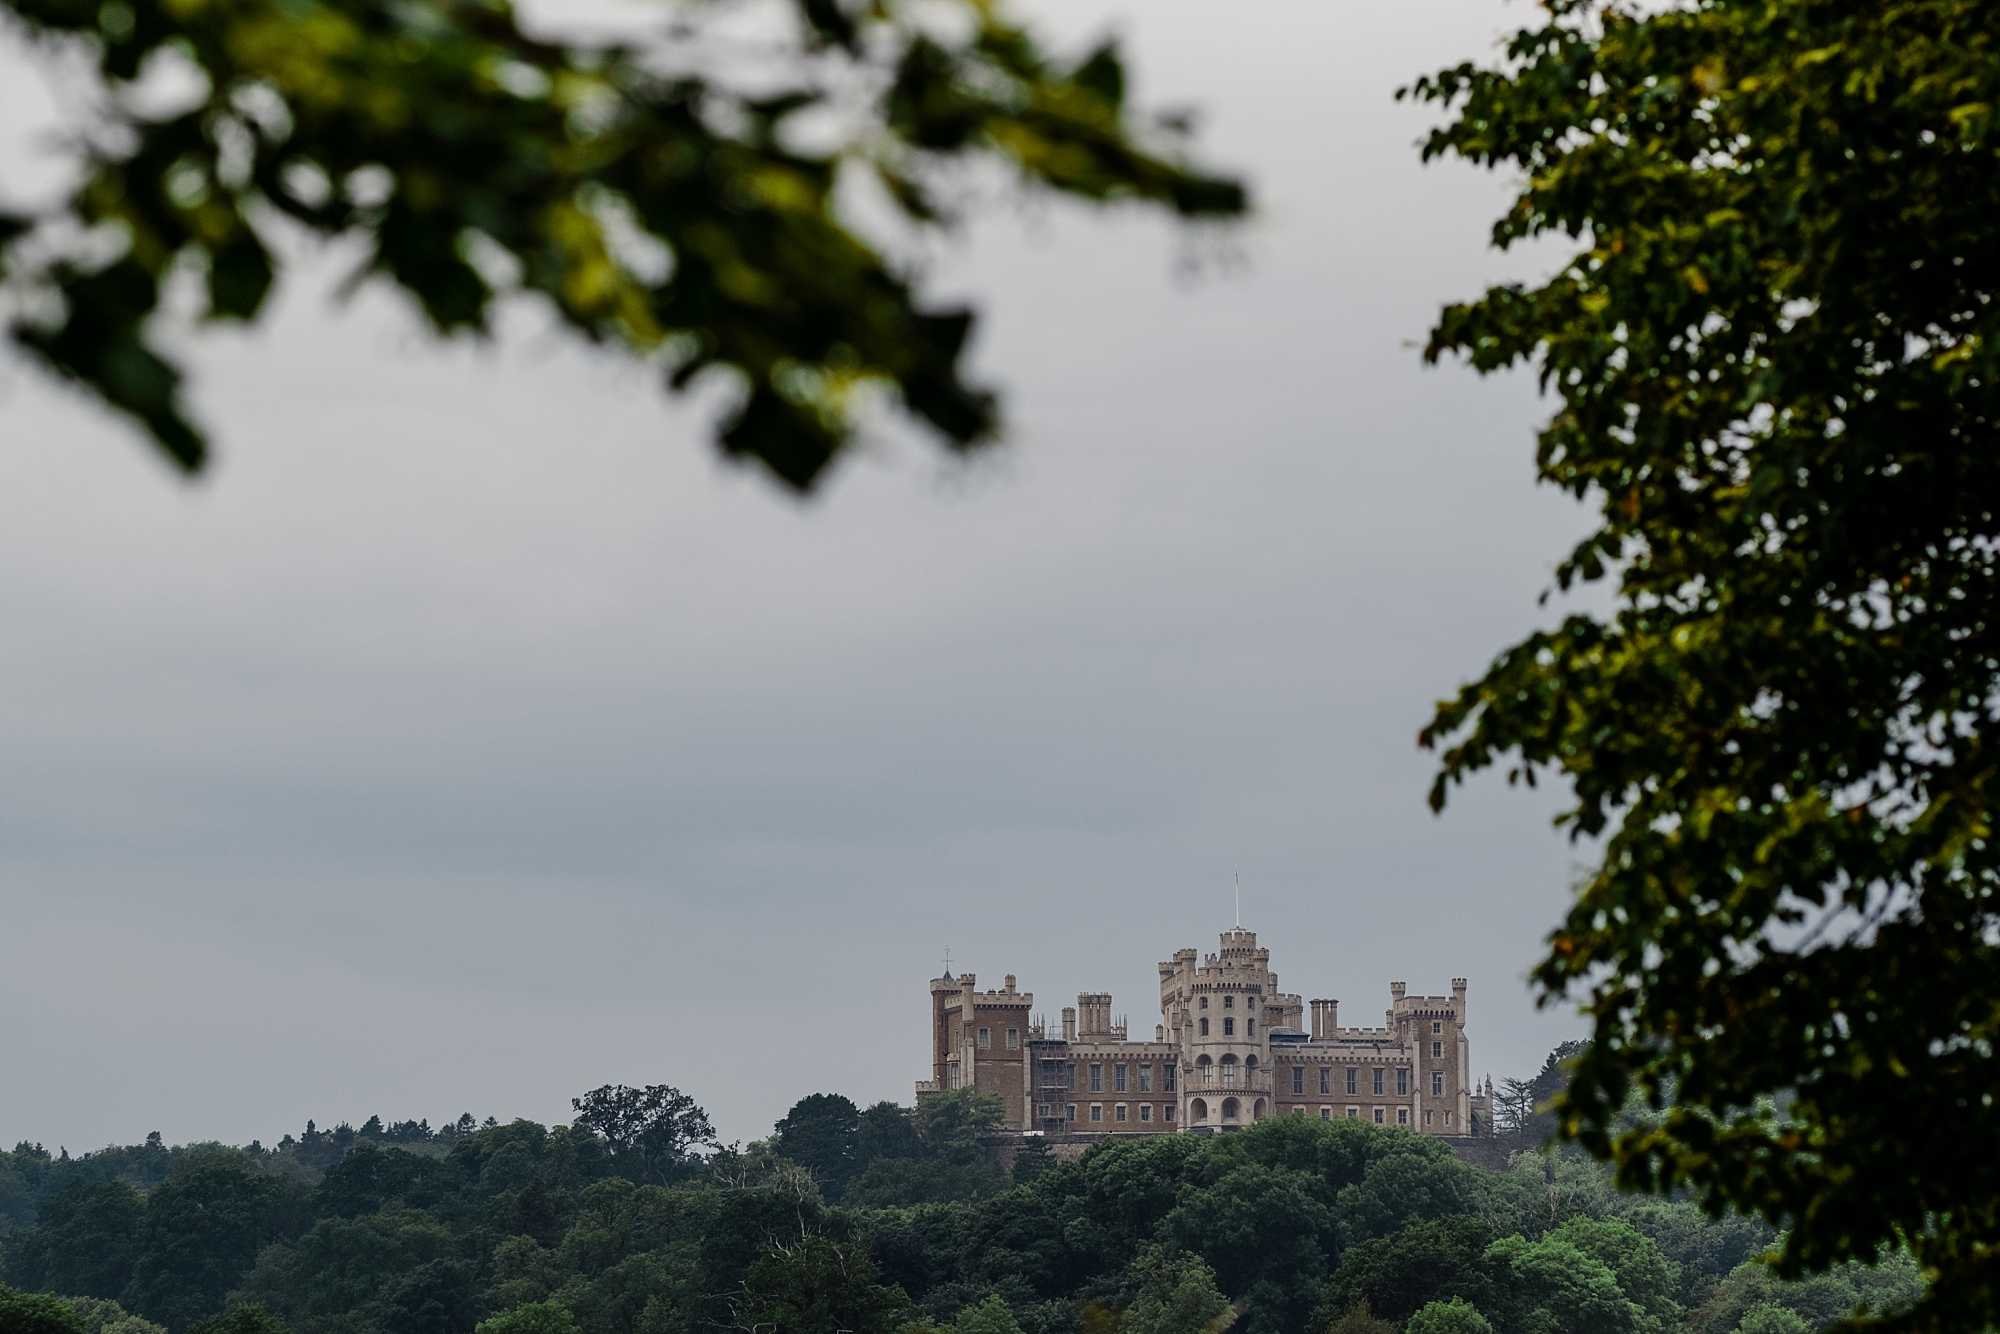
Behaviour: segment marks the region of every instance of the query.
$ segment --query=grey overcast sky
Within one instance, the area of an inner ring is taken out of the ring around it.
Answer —
[[[434,348],[385,294],[336,307],[324,268],[291,283],[265,327],[193,348],[196,399],[223,451],[207,481],[183,486],[96,410],[0,362],[0,1138],[82,1149],[143,1137],[273,1140],[311,1118],[565,1117],[570,1096],[603,1082],[669,1082],[693,1093],[729,1139],[757,1137],[807,1092],[905,1100],[926,1069],[926,980],[950,957],[992,983],[1011,970],[1051,1016],[1080,989],[1107,989],[1138,1031],[1152,1031],[1156,961],[1229,925],[1232,875],[1287,987],[1376,1013],[1395,977],[1424,992],[1468,974],[1474,1069],[1524,1074],[1580,1021],[1535,1009],[1522,979],[1565,899],[1575,854],[1549,826],[1550,799],[1485,782],[1432,818],[1416,733],[1433,701],[1543,615],[1534,602],[1581,514],[1532,482],[1533,383],[1422,367],[1417,347],[1435,308],[1522,267],[1485,249],[1507,182],[1416,158],[1426,114],[1390,100],[1408,76],[1492,49],[1529,8],[1490,0],[1042,0],[1031,11],[1066,43],[1122,31],[1146,101],[1203,107],[1205,156],[1246,169],[1262,204],[1233,274],[1177,278],[1187,238],[1136,216],[1041,208],[993,216],[940,253],[939,287],[984,303],[977,362],[1008,394],[1010,446],[965,466],[898,446],[853,459],[807,504],[712,455],[702,405],[665,401],[646,374],[557,348],[528,321],[498,346]],[[31,178],[51,96],[13,48],[0,53],[0,180]]]

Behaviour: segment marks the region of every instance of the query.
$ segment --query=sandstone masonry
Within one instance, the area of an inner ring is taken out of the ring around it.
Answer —
[[[917,1095],[966,1086],[1000,1097],[1009,1129],[1053,1135],[1228,1131],[1277,1114],[1352,1118],[1448,1138],[1490,1133],[1492,1085],[1471,1079],[1466,1028],[1467,980],[1452,978],[1449,996],[1410,996],[1403,981],[1392,982],[1382,1027],[1343,1027],[1336,999],[1305,999],[1282,990],[1255,933],[1238,926],[1221,933],[1219,950],[1204,957],[1188,947],[1159,964],[1161,1019],[1151,1041],[1131,1041],[1108,993],[1081,993],[1056,1032],[1032,1014],[1033,993],[1019,991],[1011,973],[999,991],[980,991],[971,972],[931,980],[931,1079],[917,1083]]]

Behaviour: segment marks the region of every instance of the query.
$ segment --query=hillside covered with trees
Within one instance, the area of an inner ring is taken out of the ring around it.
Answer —
[[[600,1089],[577,1100],[572,1125],[368,1122],[286,1136],[276,1147],[146,1144],[75,1156],[22,1144],[0,1161],[0,1329],[59,1334],[689,1334],[705,1330],[991,1334],[1187,1334],[1207,1330],[1313,1334],[1790,1334],[1827,1327],[1861,1307],[1890,1311],[1915,1299],[1921,1278],[1905,1255],[1788,1284],[1758,1259],[1780,1235],[1753,1219],[1709,1217],[1691,1203],[1617,1194],[1603,1168],[1575,1154],[1522,1149],[1499,1171],[1462,1162],[1441,1141],[1356,1122],[1283,1117],[1232,1135],[1127,1137],[1065,1162],[1035,1144],[1004,1171],[986,1143],[998,1107],[970,1093],[939,1095],[912,1109],[819,1093],[800,1100],[764,1142],[724,1147],[691,1097],[658,1087]],[[1535,1098],[1563,1069],[1554,1055],[1540,1077],[1511,1083],[1517,1142],[1533,1143]]]

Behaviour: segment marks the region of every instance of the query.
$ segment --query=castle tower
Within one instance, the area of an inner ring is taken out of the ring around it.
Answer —
[[[1271,1115],[1272,1097],[1269,1025],[1265,1021],[1267,1001],[1276,995],[1276,980],[1269,969],[1270,950],[1258,946],[1255,932],[1236,926],[1221,933],[1219,950],[1188,971],[1182,1000],[1180,1106],[1180,1124],[1190,1130],[1238,1129]]]

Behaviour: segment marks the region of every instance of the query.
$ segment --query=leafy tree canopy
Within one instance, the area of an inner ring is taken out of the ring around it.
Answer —
[[[1992,979],[2000,973],[2000,845],[1992,837],[2000,689],[2000,83],[2000,28],[1984,0],[1758,1],[1549,0],[1495,69],[1465,65],[1419,80],[1409,92],[1449,113],[1424,150],[1506,170],[1523,184],[1492,236],[1502,248],[1536,237],[1568,245],[1547,282],[1503,285],[1442,313],[1426,355],[1462,354],[1481,372],[1530,363],[1557,404],[1537,443],[1539,476],[1594,506],[1597,525],[1557,568],[1558,587],[1608,581],[1608,610],[1574,615],[1502,652],[1483,676],[1443,703],[1422,738],[1443,751],[1432,803],[1477,770],[1503,763],[1517,780],[1555,773],[1571,794],[1561,820],[1597,859],[1535,976],[1545,998],[1586,997],[1595,1034],[1558,1109],[1563,1132],[1617,1161],[1627,1186],[1680,1189],[1787,1224],[1785,1273],[1866,1258],[1901,1237],[1939,1277],[1904,1329],[1968,1329],[2000,1321],[2000,1154],[1965,1154],[1961,1136],[1912,1133],[1930,1123],[1985,1137],[1995,1128]],[[1655,1124],[1617,1124],[1633,1090],[1667,1113]],[[1785,1117],[1765,1100],[1795,1094]]]
[[[51,1296],[21,1292],[0,1285],[0,1330],[8,1334],[84,1334],[84,1327],[75,1311],[65,1303]]]
[[[991,437],[999,424],[994,397],[963,372],[971,312],[928,303],[892,252],[899,232],[862,227],[839,191],[866,177],[909,233],[938,229],[955,211],[939,180],[943,168],[1000,167],[1025,184],[1081,200],[1132,200],[1187,218],[1234,216],[1245,209],[1242,187],[1181,160],[1178,120],[1144,120],[1126,106],[1122,61],[1109,44],[1075,60],[1050,56],[996,4],[954,0],[942,20],[912,4],[779,0],[769,53],[758,59],[720,31],[744,4],[682,7],[655,41],[590,44],[532,31],[505,0],[231,0],[227,2],[0,0],[0,16],[75,62],[88,121],[71,127],[76,185],[52,202],[0,201],[0,293],[9,299],[8,334],[33,360],[131,418],[182,469],[202,467],[208,440],[186,407],[160,310],[181,278],[204,321],[255,321],[300,236],[344,242],[360,281],[381,281],[408,297],[438,334],[487,333],[500,304],[532,297],[567,336],[631,354],[677,389],[710,369],[725,373],[739,391],[718,440],[795,487],[808,487],[850,438],[870,398],[890,398],[945,445],[963,450]],[[188,91],[165,109],[137,95],[139,77],[179,71]]]
[[[575,1317],[566,1307],[554,1302],[543,1301],[523,1304],[479,1323],[474,1334],[580,1334],[580,1327]]]
[[[718,1146],[709,1116],[690,1096],[668,1085],[652,1085],[639,1088],[605,1085],[571,1101],[577,1126],[603,1138],[615,1159],[632,1165],[643,1180],[661,1183],[686,1172],[695,1164],[700,1151]]]
[[[859,1166],[860,1113],[853,1102],[842,1095],[812,1094],[798,1101],[775,1127],[774,1150],[812,1172],[832,1199],[837,1197]]]
[[[1455,1298],[1450,1301],[1436,1301],[1429,1303],[1414,1314],[1404,1327],[1403,1334],[1492,1334],[1492,1326],[1476,1308],[1462,1299]]]

